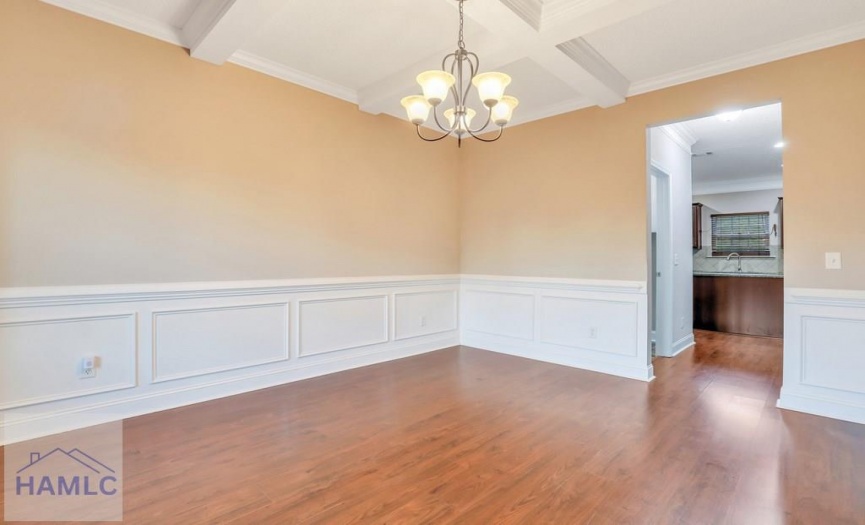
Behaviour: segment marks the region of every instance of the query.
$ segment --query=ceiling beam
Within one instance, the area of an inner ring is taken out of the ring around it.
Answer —
[[[250,36],[255,35],[266,22],[275,15],[285,4],[285,0],[202,0],[182,30],[182,38],[192,57],[219,65],[227,61],[243,44]]]
[[[582,38],[577,38],[558,45],[554,48],[560,51],[560,55],[553,53],[553,48],[545,48],[543,56],[531,56],[534,60],[577,90],[596,102],[599,107],[610,107],[624,102],[631,82],[624,76]],[[565,56],[568,60],[562,60],[561,56]]]

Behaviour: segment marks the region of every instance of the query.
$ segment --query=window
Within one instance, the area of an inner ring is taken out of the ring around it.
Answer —
[[[736,252],[742,256],[770,256],[769,244],[770,240],[769,221],[769,212],[756,212],[753,213],[719,214],[711,216],[711,226],[712,256],[726,256]]]

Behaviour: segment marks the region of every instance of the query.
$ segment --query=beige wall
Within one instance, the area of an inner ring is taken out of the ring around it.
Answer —
[[[2,0],[0,10],[0,287],[150,282],[268,279],[300,277],[456,273],[459,269],[457,147],[446,143],[431,145],[420,142],[407,122],[360,113],[357,106],[228,64],[220,67],[191,59],[183,49],[30,0]]]
[[[865,106],[865,40],[636,97],[610,109],[588,109],[516,127],[498,145],[469,144],[463,148],[462,177],[462,271],[468,273],[636,280],[646,280],[646,126],[707,115],[729,105],[753,105],[782,100],[784,134],[789,146],[784,155],[786,286],[798,287],[865,289]],[[823,269],[825,251],[842,251],[844,269],[836,272]]]
[[[410,125],[390,117],[364,115],[353,105],[228,64],[219,67],[189,58],[185,50],[30,0],[2,0],[0,10],[0,287],[402,274],[467,273],[642,280],[646,278],[646,126],[705,115],[725,106],[783,100],[784,133],[790,145],[785,154],[786,269],[788,286],[865,289],[865,148],[865,41],[640,96],[612,109],[588,109],[510,129],[499,144],[425,144],[415,138]],[[842,251],[844,271],[822,270],[824,251]]]

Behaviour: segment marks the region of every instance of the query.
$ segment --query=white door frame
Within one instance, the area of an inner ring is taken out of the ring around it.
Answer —
[[[672,356],[673,308],[673,282],[672,211],[671,180],[670,175],[663,171],[660,167],[650,160],[647,172],[648,211],[647,226],[647,262],[648,272],[652,272],[652,245],[651,241],[652,229],[651,221],[653,212],[657,218],[656,269],[659,275],[657,279],[657,291],[655,288],[655,278],[651,275],[647,276],[649,299],[650,322],[653,314],[652,310],[657,304],[655,339],[655,355],[660,356]],[[653,176],[656,182],[656,198],[654,203],[651,194],[651,185]],[[648,326],[650,342],[652,340],[651,321]]]

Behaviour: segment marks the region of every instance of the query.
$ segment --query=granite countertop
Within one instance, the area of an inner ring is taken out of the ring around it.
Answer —
[[[694,277],[738,277],[753,278],[757,277],[770,278],[784,278],[783,273],[760,273],[738,272],[698,272],[694,271]]]

